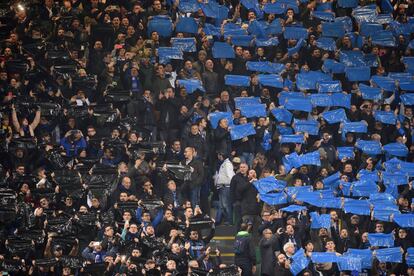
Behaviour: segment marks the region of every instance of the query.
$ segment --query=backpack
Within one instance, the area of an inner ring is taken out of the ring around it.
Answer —
[[[234,253],[237,254],[244,254],[242,253],[246,252],[246,247],[248,243],[249,237],[243,236],[245,237],[237,237],[237,235],[234,244]]]

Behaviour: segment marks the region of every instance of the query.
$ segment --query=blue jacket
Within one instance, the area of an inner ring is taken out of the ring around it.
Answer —
[[[60,141],[61,147],[62,145],[65,150],[66,154],[66,156],[71,157],[73,157],[78,156],[79,150],[81,150],[86,149],[87,145],[87,144],[84,138],[82,137],[78,140],[73,143],[70,143],[67,138],[68,137],[65,137]]]

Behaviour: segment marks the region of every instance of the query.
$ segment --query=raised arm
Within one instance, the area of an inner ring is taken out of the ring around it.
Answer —
[[[39,108],[36,112],[36,113],[35,117],[33,121],[30,125],[30,128],[34,131],[38,125],[40,121],[41,114],[40,107]]]
[[[14,127],[17,132],[21,131],[20,130],[20,126],[17,116],[16,110],[13,104],[12,107],[12,122]]]

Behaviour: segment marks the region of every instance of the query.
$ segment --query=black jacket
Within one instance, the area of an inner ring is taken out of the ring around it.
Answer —
[[[294,275],[290,272],[291,271],[282,266],[278,263],[277,263],[275,267],[275,271],[274,275],[277,276],[290,276]]]
[[[137,116],[138,122],[140,124],[144,126],[155,126],[156,124],[156,120],[154,114],[154,105],[146,99],[144,97],[140,97],[142,98],[138,101],[137,108],[137,109],[139,116]]]
[[[167,190],[164,195],[163,198],[164,205],[167,206],[172,205],[174,209],[174,199],[173,192],[169,190]],[[182,205],[183,201],[180,191],[176,191],[176,199],[178,206]]]
[[[206,158],[207,152],[207,145],[205,140],[200,134],[194,135],[191,133],[189,133],[187,137],[183,139],[182,143],[182,147],[184,148],[189,147],[193,147],[195,148],[197,152],[197,156],[204,160]]]
[[[201,160],[193,158],[189,164],[188,165],[193,168],[193,172],[191,174],[191,180],[187,181],[184,182],[184,186],[187,188],[196,187],[200,187],[202,184],[204,180],[204,170],[203,163]],[[182,164],[185,165],[185,161],[183,161]]]
[[[179,102],[177,99],[173,98],[168,98],[170,99],[163,99],[157,102],[156,105],[156,109],[161,112],[160,113],[159,126],[160,130],[178,129],[179,127],[179,120],[178,122],[179,114],[179,108],[180,110]]]
[[[253,184],[248,181],[243,181],[236,189],[236,193],[239,193],[241,196],[241,214],[242,216],[247,215],[259,215],[260,211],[260,205],[257,201],[257,190],[254,186]]]
[[[275,252],[280,251],[280,245],[278,240],[273,234],[272,237],[269,239],[262,238],[259,243],[259,245],[261,256],[261,273],[264,274],[269,275],[273,275],[274,271],[274,265],[276,261],[276,257]]]
[[[245,176],[244,176],[240,173],[236,173],[231,180],[230,184],[230,188],[231,202],[241,201],[243,196],[241,192],[239,187],[243,187],[249,184],[247,175]]]
[[[231,150],[231,143],[230,132],[222,127],[218,126],[214,131],[214,145],[217,153],[218,152],[222,152],[228,154],[230,154]]]

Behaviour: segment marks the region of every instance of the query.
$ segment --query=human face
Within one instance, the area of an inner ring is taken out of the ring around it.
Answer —
[[[305,248],[307,252],[313,252],[314,248],[314,247],[313,243],[310,243],[306,244]]]
[[[179,141],[175,141],[172,146],[173,150],[177,152],[181,151],[181,145]]]
[[[375,232],[380,233],[384,232],[384,226],[381,224],[376,224],[375,231]]]
[[[146,230],[148,235],[152,236],[153,234],[154,236],[155,231],[153,226],[148,226]]]
[[[242,47],[236,47],[236,54],[240,56],[242,55],[243,51]]]
[[[147,212],[146,212],[142,214],[142,219],[141,217],[142,221],[147,222],[149,222],[151,218],[150,219],[150,214]]]
[[[320,237],[327,236],[328,232],[327,234],[327,229],[323,228],[322,227],[319,231],[319,235]]]
[[[201,61],[205,61],[206,57],[206,54],[202,52],[201,51],[198,55],[198,59]]]
[[[366,233],[363,233],[361,237],[362,241],[363,242],[367,242],[368,240],[368,233],[364,232]]]
[[[16,172],[21,175],[25,174],[25,167],[23,166],[19,166],[16,168]]]
[[[248,171],[248,165],[245,163],[241,163],[239,169],[240,167],[240,173],[244,175],[246,175]]]
[[[351,218],[351,224],[354,225],[358,225],[359,223],[359,217],[355,215],[354,214]]]
[[[141,252],[137,249],[133,249],[132,252],[132,256],[135,257],[140,257],[141,256]]]
[[[124,177],[122,181],[122,185],[127,189],[129,189],[131,186],[131,179],[128,177]]]
[[[105,230],[105,235],[109,237],[112,237],[114,235],[114,231],[112,227],[106,227]]]
[[[198,240],[198,232],[196,231],[191,231],[190,235],[190,239],[194,240]]]
[[[168,183],[168,189],[171,191],[176,191],[176,182],[175,184],[174,180],[170,180]]]
[[[99,208],[100,204],[99,200],[96,198],[92,198],[92,206],[95,208]]]
[[[120,24],[121,23],[119,17],[114,17],[112,20],[112,24],[116,27],[118,27]]]
[[[180,244],[174,243],[173,243],[171,247],[171,251],[175,254],[179,254],[181,250],[180,246],[178,245]]]
[[[172,271],[176,269],[176,264],[174,260],[169,260],[166,265],[167,269],[168,270]]]
[[[262,217],[263,220],[266,221],[270,221],[271,217],[271,214],[268,212],[263,212]]]
[[[347,173],[351,173],[352,171],[352,165],[350,164],[346,164],[344,168],[344,172]]]
[[[326,249],[329,251],[334,251],[335,249],[335,243],[332,241],[328,241],[326,244]]]
[[[221,101],[224,102],[228,102],[229,100],[229,93],[226,91],[225,91],[221,93]]]
[[[186,61],[185,64],[185,69],[187,70],[191,70],[192,68],[192,63],[190,61]]]
[[[293,255],[295,252],[295,247],[292,245],[288,246],[286,249],[286,253],[290,254],[288,255]]]
[[[125,202],[128,201],[128,197],[127,193],[121,193],[119,199],[121,202]]]
[[[191,128],[191,132],[193,135],[197,135],[199,132],[198,126],[196,125],[192,125]]]
[[[263,234],[264,238],[269,239],[271,238],[273,233],[272,232],[271,230],[267,229],[263,232]]]
[[[25,194],[29,191],[29,185],[26,183],[24,183],[21,188],[20,191]]]
[[[151,98],[151,91],[147,90],[145,90],[143,94],[143,97],[148,100],[152,99]]]
[[[143,186],[144,190],[148,191],[148,190],[152,189],[152,183],[149,181],[148,181],[144,183]]]
[[[189,160],[193,158],[193,150],[190,148],[186,148],[184,152],[184,155],[187,160]]]
[[[4,53],[7,57],[8,56],[12,55],[12,52],[10,48],[5,48]]]
[[[73,201],[72,198],[68,197],[65,199],[65,204],[68,208],[69,207],[73,205]]]
[[[338,220],[338,216],[336,212],[337,211],[331,211],[330,214],[332,220],[337,221]]]
[[[174,218],[172,212],[170,210],[166,210],[165,212],[165,216],[166,220],[174,220]]]
[[[96,41],[94,45],[94,48],[98,50],[103,48],[102,43],[101,41]]]
[[[128,26],[129,25],[129,21],[127,17],[122,18],[122,21],[121,22],[123,26]]]
[[[40,206],[43,208],[48,208],[48,204],[49,204],[48,200],[46,198],[42,198],[40,201]]]
[[[405,239],[407,237],[407,233],[406,230],[402,229],[401,228],[398,232],[398,235],[400,239]]]
[[[161,4],[161,2],[159,1],[154,1],[153,5],[153,9],[156,11],[160,11],[162,7]]]
[[[284,264],[286,261],[286,256],[283,254],[279,254],[277,257],[279,265],[280,264]]]
[[[290,235],[293,235],[294,233],[294,229],[292,225],[287,225],[286,229],[286,233]]]
[[[208,70],[213,70],[214,64],[212,60],[207,60],[205,65]]]
[[[185,211],[185,217],[187,218],[191,218],[193,215],[193,210],[191,208],[187,208]]]
[[[220,127],[223,128],[227,128],[228,127],[228,123],[227,119],[221,119],[219,125],[220,123]]]
[[[137,233],[138,231],[138,226],[135,224],[131,224],[129,228],[129,232],[133,234]]]
[[[120,173],[127,173],[128,171],[128,165],[127,167],[126,163],[122,162],[118,165],[118,169]]]
[[[129,212],[124,212],[123,216],[123,220],[126,221],[130,221],[132,217],[131,213]]]
[[[79,208],[79,212],[85,214],[88,212],[87,207],[86,206],[82,206]]]
[[[87,134],[89,137],[93,137],[96,133],[96,130],[93,128],[88,128],[87,130]]]

